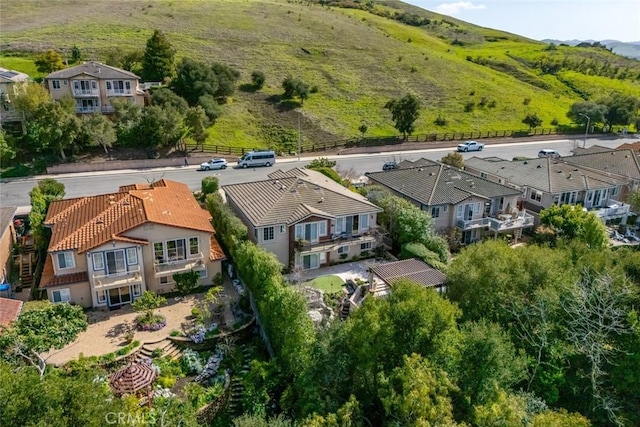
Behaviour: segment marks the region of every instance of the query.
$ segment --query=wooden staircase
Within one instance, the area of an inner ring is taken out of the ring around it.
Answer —
[[[33,272],[35,259],[33,250],[33,246],[31,246],[29,251],[21,255],[20,256],[20,287],[24,289],[31,289],[33,282]],[[25,251],[27,248],[25,245]]]
[[[348,317],[350,310],[351,305],[349,301],[348,297],[345,297],[342,302],[341,306],[340,315],[340,320],[344,320]]]
[[[243,407],[244,387],[243,382],[245,377],[249,370],[249,361],[251,357],[250,351],[245,344],[241,344],[240,347],[243,354],[243,364],[241,370],[233,376],[230,387],[231,387],[228,412],[231,417],[236,417],[242,415],[243,411]]]

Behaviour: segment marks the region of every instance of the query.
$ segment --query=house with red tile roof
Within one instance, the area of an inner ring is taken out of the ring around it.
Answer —
[[[195,270],[200,274],[200,285],[211,285],[213,277],[221,271],[221,263],[225,256],[215,236],[210,214],[200,206],[187,185],[169,180],[161,180],[153,183],[123,186],[115,193],[61,200],[51,203],[44,224],[52,230],[48,253],[39,287],[47,292],[49,300],[53,302],[72,302],[85,307],[112,308],[130,303],[147,290],[157,293],[170,292],[174,287],[173,274]]]

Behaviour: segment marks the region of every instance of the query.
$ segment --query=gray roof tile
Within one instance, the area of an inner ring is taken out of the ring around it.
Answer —
[[[576,155],[562,158],[566,162],[605,172],[612,173],[631,178],[636,180],[640,179],[640,160],[637,153],[631,150],[611,150],[604,152],[599,152]]]
[[[351,191],[318,172],[311,170],[305,170],[296,168],[289,171],[277,171],[269,175],[273,179],[221,186],[227,197],[232,200],[254,226],[261,226],[284,223],[293,224],[307,217],[314,215],[328,217],[337,217],[365,213],[380,212],[381,209],[358,194]]]
[[[487,180],[452,167],[431,162],[431,164],[419,167],[408,168],[378,172],[366,173],[370,180],[385,186],[407,197],[427,206],[450,204],[456,204],[472,196],[476,196],[484,198],[491,198],[519,194],[520,192],[513,188]]]
[[[61,70],[53,72],[45,77],[47,79],[68,79],[79,75],[84,74],[100,79],[141,79],[136,75],[128,71],[107,65],[94,61],[90,61],[79,65]]]

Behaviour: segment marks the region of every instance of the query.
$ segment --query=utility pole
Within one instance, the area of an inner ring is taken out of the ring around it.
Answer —
[[[302,113],[298,112],[298,150],[297,148],[298,154],[298,161],[302,160],[301,159],[301,117],[300,119],[301,114]]]
[[[583,144],[583,148],[586,148],[586,143],[589,129],[590,123],[590,117],[587,115],[583,113],[578,113],[579,115],[584,117],[587,118],[584,140]]]

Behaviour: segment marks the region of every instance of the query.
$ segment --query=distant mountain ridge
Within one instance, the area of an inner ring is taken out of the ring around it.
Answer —
[[[545,39],[541,41],[546,43],[563,44],[571,46],[575,46],[583,42],[590,43],[598,42],[604,45],[615,53],[629,58],[640,59],[640,41],[627,42],[623,42],[616,40],[576,40],[578,39],[568,40]]]

